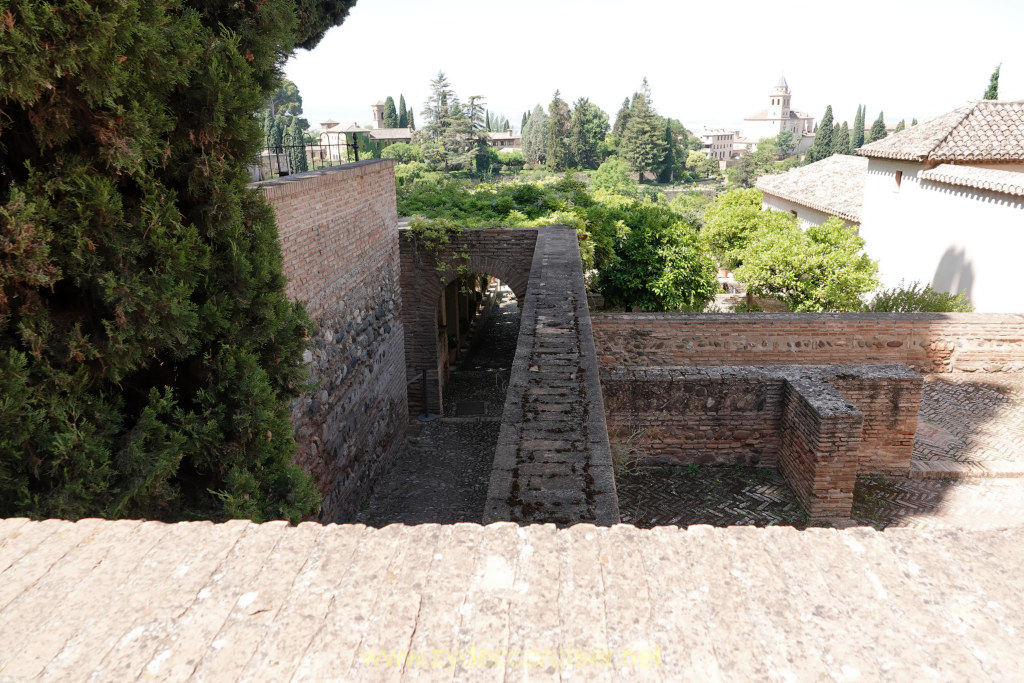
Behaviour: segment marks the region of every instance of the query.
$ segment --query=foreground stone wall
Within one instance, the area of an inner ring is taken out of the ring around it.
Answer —
[[[777,467],[814,517],[848,516],[857,474],[870,473],[905,473],[909,470],[923,381],[922,377],[903,365],[871,365],[863,366],[771,366],[604,368],[600,374],[609,438],[614,450],[649,464],[755,465]]]
[[[313,348],[305,355],[316,387],[293,402],[292,417],[298,449],[295,461],[314,477],[324,498],[320,519],[324,521],[344,521],[353,510],[360,493],[402,448],[408,417],[405,374],[405,341],[400,315],[402,305],[399,278],[398,232],[392,160],[375,160],[306,173],[262,183],[259,187],[276,212],[288,296],[303,301],[314,323]]]
[[[924,373],[1024,371],[1024,314],[661,314],[626,313],[592,315],[595,342],[601,365],[670,366],[758,365],[802,365],[899,363]]]
[[[467,230],[449,236],[449,243],[435,256],[407,230],[403,228],[400,241],[401,281],[404,303],[401,315],[405,334],[405,356],[409,383],[407,399],[410,413],[415,415],[422,411],[422,387],[416,379],[425,368],[427,372],[429,411],[439,415],[443,414],[442,400],[444,383],[442,355],[447,339],[440,338],[437,318],[438,302],[446,286],[458,277],[458,267],[463,264],[471,273],[486,274],[498,278],[511,288],[521,307],[525,298],[537,237],[537,229],[493,230]]]

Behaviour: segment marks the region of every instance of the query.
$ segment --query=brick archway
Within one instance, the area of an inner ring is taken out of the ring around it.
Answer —
[[[422,411],[422,388],[418,379],[425,368],[427,375],[429,411],[442,414],[441,394],[443,386],[441,344],[436,312],[439,299],[447,286],[457,278],[456,267],[465,262],[454,255],[465,251],[469,258],[465,264],[471,272],[497,277],[511,288],[521,306],[525,298],[537,237],[537,229],[496,229],[492,230],[465,230],[460,234],[452,235],[444,251],[436,259],[413,240],[408,229],[400,232],[402,310],[400,315],[405,332],[406,376],[411,383],[408,388],[409,414],[416,415]],[[438,262],[449,264],[443,272],[437,269]]]

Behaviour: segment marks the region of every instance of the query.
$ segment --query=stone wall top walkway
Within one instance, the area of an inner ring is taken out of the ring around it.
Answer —
[[[562,525],[584,522],[610,525],[619,521],[611,457],[599,377],[576,231],[566,226],[546,226],[539,229],[523,305],[516,354],[511,371],[483,521],[553,522]]]
[[[7,519],[0,528],[0,680],[252,680],[256,681],[463,680],[1020,680],[1024,615],[1018,604],[1024,583],[1016,569],[1024,560],[1024,531],[958,532],[712,528],[571,527],[461,524],[384,527],[234,522],[223,524],[85,520],[78,522]]]

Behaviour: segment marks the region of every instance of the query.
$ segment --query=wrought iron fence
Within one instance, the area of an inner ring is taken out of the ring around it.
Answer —
[[[343,133],[320,133],[316,140],[302,136],[296,138],[286,133],[279,139],[268,136],[261,154],[250,166],[250,174],[254,180],[265,180],[348,163],[359,160],[359,150],[355,135],[350,136]]]

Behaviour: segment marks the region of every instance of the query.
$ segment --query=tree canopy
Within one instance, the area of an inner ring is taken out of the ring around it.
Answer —
[[[286,298],[274,217],[259,193],[248,189],[247,166],[264,144],[257,112],[280,89],[280,62],[296,47],[313,48],[327,29],[342,22],[353,1],[271,0],[259,3],[122,0],[71,1],[65,3],[9,3],[0,66],[4,84],[0,97],[0,433],[0,516],[135,516],[157,519],[298,518],[316,511],[319,498],[309,478],[290,462],[294,449],[288,404],[308,377],[302,358],[311,324],[302,307]],[[296,117],[290,104],[274,104]]]
[[[1001,68],[1001,64],[996,67],[990,78],[990,81],[983,97],[986,100],[998,100],[999,78]]]

